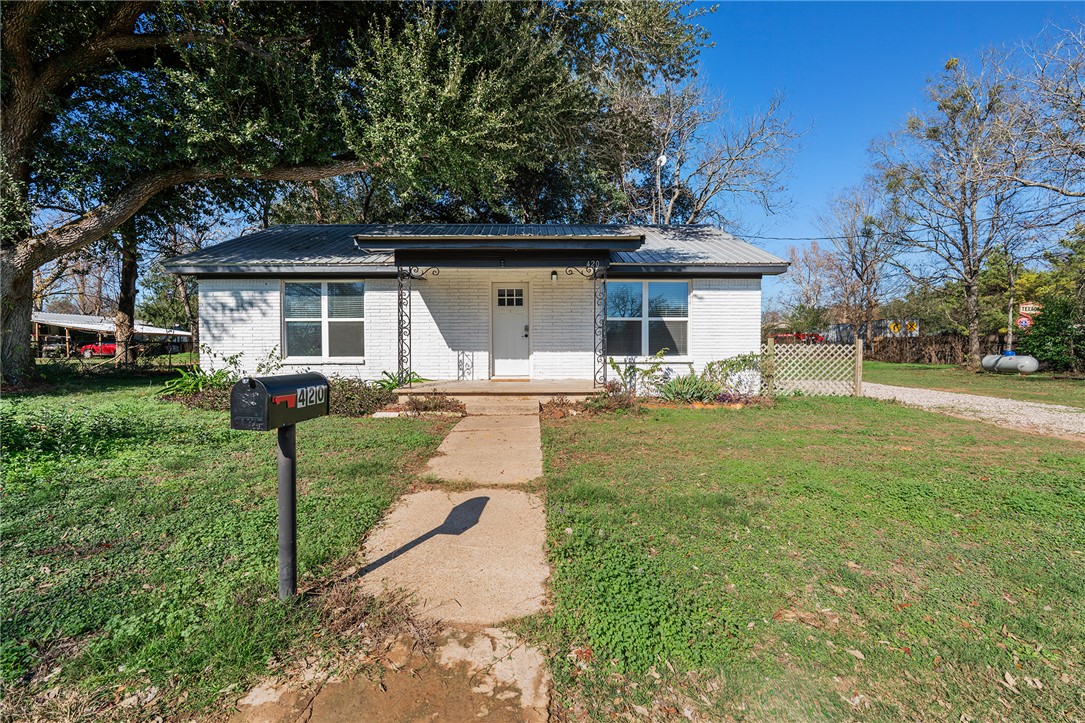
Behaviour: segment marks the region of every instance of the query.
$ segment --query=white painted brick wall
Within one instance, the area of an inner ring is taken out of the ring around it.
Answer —
[[[494,283],[527,283],[531,333],[531,375],[536,379],[591,378],[593,373],[592,283],[578,275],[569,276],[559,267],[557,282],[551,282],[550,269],[494,271],[445,268],[439,275],[412,284],[412,367],[427,379],[458,379],[466,366],[472,373],[465,378],[487,379],[490,372],[490,323],[492,287]],[[199,280],[201,342],[219,357],[242,353],[241,364],[248,373],[271,353],[281,350],[281,295],[279,279],[229,279],[207,278]],[[759,279],[694,279],[691,285],[690,357],[698,371],[709,361],[756,350],[759,346],[761,295]],[[366,279],[365,316],[365,364],[284,365],[283,372],[309,370],[375,380],[382,371],[395,371],[398,364],[398,327],[396,279]],[[205,354],[200,363],[213,367],[221,363]]]
[[[690,349],[696,371],[701,371],[708,362],[747,353],[757,352],[760,347],[761,303],[761,279],[723,279],[693,279],[690,304],[691,326]]]

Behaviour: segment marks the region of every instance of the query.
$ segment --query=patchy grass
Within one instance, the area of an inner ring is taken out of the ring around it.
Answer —
[[[546,421],[544,428],[553,612],[524,621],[523,630],[549,644],[559,701],[570,720],[632,715],[663,718],[699,708],[711,719],[788,720],[1053,720],[1085,717],[1085,470],[1085,445],[1019,433],[862,398],[784,398],[775,409],[669,410]]]
[[[164,714],[201,711],[229,690],[240,690],[271,665],[286,665],[293,652],[314,642],[327,647],[341,642],[327,624],[328,610],[340,607],[324,599],[333,582],[337,563],[350,553],[413,476],[413,468],[434,450],[450,424],[446,420],[325,418],[305,423],[298,431],[299,481],[299,577],[301,587],[315,592],[287,605],[276,600],[276,434],[230,431],[227,413],[198,411],[152,398],[158,382],[102,379],[61,385],[33,396],[8,395],[0,404],[4,448],[2,541],[0,671],[11,708],[49,686],[78,690],[89,710],[139,692],[156,691]]]
[[[903,364],[869,361],[865,361],[863,367],[864,381],[901,386],[926,388],[1035,402],[1058,404],[1085,408],[1085,377],[1062,374],[1040,373],[1029,375],[1009,375],[986,372],[973,372],[957,366],[945,365]]]

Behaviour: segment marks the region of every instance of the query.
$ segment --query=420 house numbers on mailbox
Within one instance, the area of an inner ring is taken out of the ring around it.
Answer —
[[[322,385],[310,386],[297,389],[296,392],[282,394],[271,397],[272,404],[284,404],[290,408],[302,408],[318,404],[323,405],[327,399],[327,386],[323,383]]]

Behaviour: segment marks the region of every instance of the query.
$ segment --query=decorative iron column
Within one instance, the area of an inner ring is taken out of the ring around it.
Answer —
[[[593,383],[595,387],[605,386],[607,382],[606,323],[607,285],[607,267],[596,260],[588,261],[583,267],[567,267],[564,272],[570,276],[576,273],[587,279],[591,279],[593,286],[593,330],[594,352],[594,368]]]
[[[398,332],[398,379],[400,386],[413,386],[412,378],[413,374],[411,359],[411,331],[412,317],[411,310],[412,284],[413,280],[422,280],[428,273],[437,276],[441,271],[435,267],[422,268],[415,266],[397,266]]]
[[[606,342],[607,290],[607,266],[602,266],[597,268],[593,275],[595,344],[595,360],[596,364],[594,382],[596,387],[605,387],[607,383],[608,365]]]
[[[411,376],[411,300],[412,280],[409,268],[405,267],[397,267],[398,329],[398,366],[397,373],[399,386],[403,386],[409,383]]]

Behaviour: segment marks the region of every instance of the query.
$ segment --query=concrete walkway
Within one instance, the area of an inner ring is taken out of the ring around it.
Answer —
[[[414,593],[417,613],[425,617],[468,626],[488,626],[536,612],[543,606],[548,569],[544,555],[545,535],[545,515],[540,498],[520,491],[501,489],[476,489],[466,492],[425,491],[406,496],[368,540],[365,548],[367,564],[360,572],[363,590],[375,595],[387,588],[404,588]]]
[[[424,474],[446,480],[488,485],[516,485],[532,481],[542,475],[541,437],[537,403],[532,402],[533,410],[530,416],[525,415],[499,414],[465,417],[450,432],[424,470]]]
[[[1074,407],[928,389],[876,384],[863,382],[864,396],[880,399],[895,400],[907,405],[961,417],[969,418],[1012,429],[1040,434],[1080,440],[1085,440],[1085,411]]]
[[[541,432],[537,401],[511,397],[480,398],[468,406],[468,415],[450,432],[424,470],[424,474],[441,479],[486,486],[466,492],[424,491],[404,497],[366,542],[367,567],[362,571],[363,586],[374,594],[385,587],[404,588],[416,594],[421,614],[450,622],[469,625],[493,625],[511,618],[529,615],[541,609],[549,570],[545,558],[545,515],[541,498],[521,491],[492,488],[496,485],[511,486],[529,482],[542,476]]]
[[[551,680],[543,654],[496,625],[543,610],[549,571],[545,556],[545,511],[540,497],[508,487],[529,482],[543,475],[538,400],[508,396],[467,398],[468,415],[455,426],[425,469],[426,476],[478,486],[466,491],[427,490],[404,496],[365,541],[365,566],[356,573],[363,591],[375,595],[387,589],[404,589],[412,594],[417,615],[449,625],[430,656],[420,656],[408,640],[394,646],[407,654],[389,656],[383,683],[361,676],[345,680],[323,677],[316,681],[267,682],[239,701],[235,723],[374,721],[393,723],[426,720],[548,721]]]

